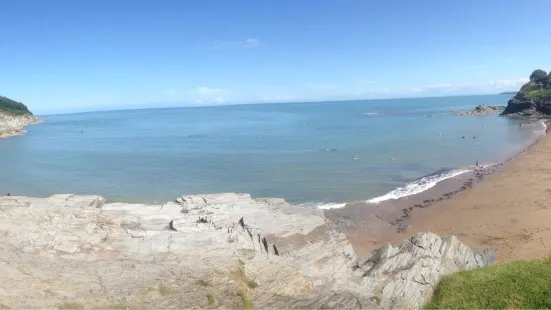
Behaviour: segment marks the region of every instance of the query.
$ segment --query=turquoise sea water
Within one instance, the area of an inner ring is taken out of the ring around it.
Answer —
[[[145,202],[164,202],[185,194],[221,192],[247,192],[256,197],[281,197],[293,203],[335,203],[372,199],[427,175],[472,166],[478,159],[481,164],[496,163],[514,155],[533,141],[542,130],[541,124],[527,124],[520,128],[517,122],[498,116],[483,117],[457,116],[450,110],[469,110],[478,104],[505,105],[510,96],[504,95],[309,103],[297,103],[133,110],[43,116],[47,123],[29,127],[27,135],[0,140],[0,191],[23,195],[46,196],[57,193],[100,194],[112,201]]]

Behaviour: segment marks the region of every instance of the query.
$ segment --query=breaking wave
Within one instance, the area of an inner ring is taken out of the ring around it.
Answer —
[[[442,181],[462,174],[473,170],[463,169],[445,169],[423,177],[416,180],[401,187],[395,189],[386,194],[366,201],[368,203],[377,203],[388,200],[395,199],[417,194],[425,191],[433,187],[438,183]]]

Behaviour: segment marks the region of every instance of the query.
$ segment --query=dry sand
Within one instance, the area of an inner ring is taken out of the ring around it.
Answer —
[[[454,234],[462,241],[473,248],[480,249],[490,248],[494,250],[498,262],[542,258],[551,255],[551,135],[548,134],[528,150],[496,172],[484,177],[484,181],[477,184],[470,189],[459,192],[449,199],[445,199],[423,208],[413,208],[408,215],[408,229],[400,232],[396,225],[389,224],[390,217],[400,216],[402,212],[397,212],[396,204],[383,212],[384,206],[370,207],[355,205],[328,212],[328,216],[333,219],[339,218],[341,228],[348,236],[359,254],[378,247],[388,242],[398,245],[406,237],[416,233],[429,231],[442,235]],[[448,182],[448,187],[459,187],[456,180]],[[422,198],[408,198],[411,205]],[[424,195],[434,195],[434,193],[425,193]],[[437,190],[442,191],[442,186]]]

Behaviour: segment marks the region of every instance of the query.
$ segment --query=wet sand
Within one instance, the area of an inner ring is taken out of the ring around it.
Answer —
[[[377,248],[388,242],[395,244],[401,243],[403,239],[416,233],[429,231],[442,235],[454,234],[462,241],[472,247],[480,250],[488,248],[493,249],[498,262],[539,258],[551,256],[551,135],[548,134],[523,153],[503,166],[465,174],[441,182],[437,186],[417,195],[375,204],[353,204],[340,209],[329,210],[325,213],[349,238],[358,254]]]

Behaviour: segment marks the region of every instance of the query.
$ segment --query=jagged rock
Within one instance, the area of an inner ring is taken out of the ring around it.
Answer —
[[[209,306],[206,295],[211,294],[217,307],[232,308],[241,307],[243,293],[258,307],[269,308],[307,307],[320,308],[387,308],[405,306],[420,307],[441,275],[458,270],[482,266],[488,262],[487,256],[473,252],[454,238],[441,239],[433,234],[418,235],[400,247],[387,246],[358,259],[345,236],[335,231],[320,209],[292,207],[280,199],[254,199],[244,194],[220,194],[216,195],[184,196],[162,205],[108,203],[100,196],[55,195],[44,199],[21,197],[0,197],[0,267],[3,271],[3,279],[0,283],[0,300],[3,305],[15,308],[49,308],[69,303],[109,309],[121,304],[130,307],[161,308],[204,308]],[[247,285],[251,279],[260,285],[254,290]]]
[[[480,105],[479,105],[470,111],[451,111],[457,114],[455,115],[462,116],[468,115],[485,116],[490,115],[504,110],[506,106],[490,106],[484,104]]]
[[[420,233],[407,240],[399,247],[395,247],[389,244],[375,251],[368,253],[358,260],[355,272],[362,279],[359,286],[363,289],[362,293],[372,300],[376,300],[379,307],[384,308],[420,308],[431,296],[434,288],[440,278],[445,275],[462,270],[467,270],[485,266],[492,262],[492,256],[487,253],[478,253],[473,251],[459,241],[456,237],[452,236],[441,238],[433,233]]]

